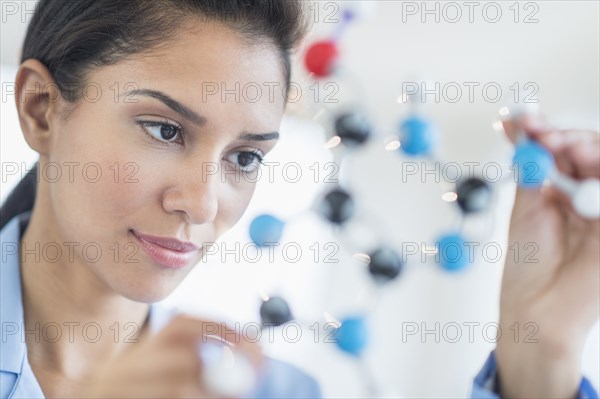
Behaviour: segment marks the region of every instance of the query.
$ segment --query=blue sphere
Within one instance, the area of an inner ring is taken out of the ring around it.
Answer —
[[[351,317],[342,320],[340,327],[336,330],[336,342],[339,349],[349,354],[356,356],[360,355],[366,346],[368,341],[368,329],[365,320],[359,317]]]
[[[437,131],[431,122],[425,120],[417,117],[410,117],[403,122],[400,127],[401,133],[400,137],[401,145],[400,149],[405,153],[412,156],[426,155],[430,153],[437,141]]]
[[[264,247],[280,241],[285,223],[272,215],[264,214],[255,218],[251,223],[249,231],[252,240],[258,247]]]
[[[539,144],[531,140],[525,140],[517,146],[512,160],[517,178],[518,186],[526,188],[536,188],[541,186],[554,166],[554,160],[552,154],[546,149]]]
[[[469,248],[467,247],[465,239],[459,234],[455,233],[450,233],[452,234],[445,235],[439,238],[438,243],[438,255],[440,260],[440,264],[445,270],[453,272],[463,269],[469,262],[468,255],[469,257]]]

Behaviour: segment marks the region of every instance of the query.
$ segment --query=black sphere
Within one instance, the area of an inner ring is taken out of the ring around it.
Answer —
[[[292,315],[288,304],[282,297],[272,297],[262,303],[260,309],[260,315],[263,325],[274,326],[279,326],[292,320]]]
[[[482,211],[488,208],[491,202],[492,192],[491,187],[483,180],[476,178],[470,178],[466,180],[458,183],[456,188],[457,202],[461,209],[465,213],[473,213]]]
[[[343,144],[358,145],[365,143],[371,135],[371,127],[369,122],[365,116],[359,113],[353,112],[355,113],[345,113],[338,117],[335,122],[335,129],[336,133],[342,140]]]
[[[344,223],[352,217],[354,213],[354,202],[349,193],[342,189],[336,188],[326,195],[321,205],[320,211],[323,216],[332,223],[340,225]]]
[[[386,283],[396,278],[401,272],[404,266],[400,256],[396,251],[390,248],[379,248],[370,254],[369,271],[375,280],[379,283]]]

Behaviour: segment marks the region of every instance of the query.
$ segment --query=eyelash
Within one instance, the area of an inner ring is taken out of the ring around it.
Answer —
[[[169,146],[174,143],[183,144],[183,131],[182,127],[167,120],[163,120],[161,121],[142,121],[138,122],[139,125],[150,138],[155,141],[163,145]],[[160,140],[155,137],[146,131],[146,127],[162,127],[167,126],[174,128],[176,131],[176,136],[180,136],[180,141],[168,141]],[[252,154],[257,160],[260,165],[264,165],[264,158],[260,150],[256,150],[252,151],[240,151],[237,153],[244,154]]]
[[[139,125],[150,138],[164,145],[170,146],[174,143],[182,143],[183,137],[183,129],[178,125],[166,120],[160,121],[142,121],[138,122]],[[146,127],[163,127],[168,126],[173,128],[176,130],[177,134],[182,140],[178,142],[174,141],[168,141],[160,140],[155,137],[146,131]]]

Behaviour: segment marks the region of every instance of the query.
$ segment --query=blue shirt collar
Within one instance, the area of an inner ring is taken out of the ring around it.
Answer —
[[[19,254],[19,243],[23,231],[22,226],[26,226],[30,216],[30,211],[14,217],[0,232],[0,246],[1,250],[0,269],[0,322],[2,337],[2,355],[0,359],[0,370],[19,374],[21,370],[26,348],[23,328],[24,324]]]

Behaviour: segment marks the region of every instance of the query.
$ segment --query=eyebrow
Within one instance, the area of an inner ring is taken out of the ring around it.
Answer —
[[[264,141],[275,140],[279,139],[280,135],[278,132],[274,132],[263,134],[259,134],[243,132],[238,138],[241,140],[250,141]]]
[[[137,95],[155,98],[163,103],[186,119],[199,126],[203,126],[207,123],[207,119],[171,97],[165,93],[156,90],[146,89],[136,89],[125,92],[118,97],[121,97],[126,95],[133,96]],[[246,141],[266,141],[279,139],[280,135],[279,132],[273,132],[261,134],[251,133],[244,131],[238,137],[238,139]]]
[[[168,95],[160,91],[145,89],[135,89],[124,93],[120,96],[130,95],[131,96],[137,95],[151,97],[156,99],[162,102],[174,111],[181,115],[186,119],[197,125],[201,126],[207,123],[206,118],[196,113]]]

